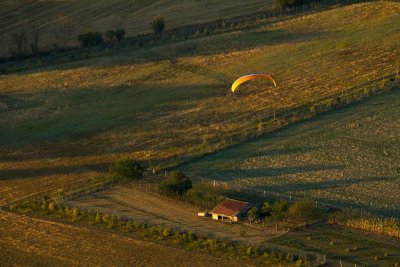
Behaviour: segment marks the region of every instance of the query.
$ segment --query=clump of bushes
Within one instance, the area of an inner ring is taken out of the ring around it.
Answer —
[[[204,208],[212,208],[225,199],[223,195],[212,192],[207,191],[203,189],[197,187],[193,187],[193,188],[189,190],[183,195],[183,199],[188,202],[198,206],[200,206]]]
[[[132,159],[124,159],[119,161],[109,168],[109,175],[112,180],[125,181],[135,180],[142,179],[145,169],[140,162]]]
[[[78,36],[78,40],[81,46],[84,47],[89,47],[96,46],[104,42],[102,35],[98,32],[87,32],[89,33],[81,34]]]
[[[125,30],[123,29],[118,29],[114,30],[110,30],[105,33],[105,37],[111,42],[115,40],[118,40],[116,41],[121,42],[123,38],[124,40],[125,34]]]
[[[310,199],[303,199],[305,200],[295,202],[294,204],[289,207],[288,212],[288,217],[291,219],[304,221],[306,225],[308,222],[316,219],[321,215],[321,211],[315,206],[314,202]]]
[[[320,217],[321,213],[320,209],[315,206],[313,201],[308,199],[303,200],[294,202],[291,206],[286,200],[278,200],[272,203],[270,202],[265,202],[260,208],[256,207],[251,208],[247,213],[247,217],[251,223],[253,221],[258,222],[261,220],[277,220],[285,218],[288,218],[294,221],[304,221],[306,224]]]
[[[188,190],[192,188],[192,183],[191,179],[185,176],[182,172],[178,171],[175,171],[171,172],[172,177],[160,183],[159,187],[159,191],[163,194],[167,195],[168,196],[178,196],[182,197]]]

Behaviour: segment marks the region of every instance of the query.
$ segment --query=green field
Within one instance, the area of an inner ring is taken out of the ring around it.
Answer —
[[[373,211],[380,214],[399,216],[400,202],[400,144],[398,137],[400,133],[400,117],[397,111],[400,103],[400,91],[397,89],[392,92],[374,98],[300,124],[294,125],[275,133],[266,135],[254,141],[245,143],[196,161],[183,167],[185,173],[213,179],[228,181],[294,196],[311,196],[321,201]]]

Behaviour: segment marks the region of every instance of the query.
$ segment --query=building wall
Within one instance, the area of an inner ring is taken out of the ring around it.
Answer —
[[[223,218],[224,219],[220,219],[224,221],[228,221],[230,220],[234,222],[237,222],[238,221],[238,217],[236,216],[224,216],[223,215],[219,214],[212,213],[212,219],[217,220],[219,220],[220,216],[219,218],[220,215],[221,217],[223,216]]]

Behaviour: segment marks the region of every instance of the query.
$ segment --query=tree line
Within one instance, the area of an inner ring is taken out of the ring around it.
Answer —
[[[18,32],[10,34],[9,38],[11,42],[9,51],[12,57],[16,59],[21,59],[38,55],[40,51],[40,44],[42,40],[43,29],[35,25],[30,30],[23,29]],[[100,45],[106,42],[111,43],[120,43],[125,37],[126,32],[125,29],[118,28],[108,30],[103,34],[97,31],[84,33],[77,36],[77,40],[82,48]],[[72,31],[71,22],[67,16],[58,16],[55,22],[54,29],[54,40],[53,47],[56,49],[67,50],[69,45],[70,36]],[[165,24],[164,17],[157,15],[159,16],[154,16],[151,22],[151,27],[154,33],[154,34],[161,35],[165,28]]]

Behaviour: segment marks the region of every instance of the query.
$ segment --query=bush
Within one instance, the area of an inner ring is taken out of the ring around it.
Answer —
[[[250,222],[257,220],[260,216],[260,210],[257,208],[256,207],[252,207],[247,213],[247,216]]]
[[[285,217],[286,214],[289,206],[288,202],[284,200],[280,200],[276,201],[272,204],[268,202],[264,202],[264,203],[261,209],[262,216],[270,217],[275,219],[279,219]]]
[[[112,42],[115,36],[115,31],[113,30],[109,30],[105,32],[105,37],[111,42]]]
[[[172,177],[162,182],[159,187],[160,192],[164,194],[169,196],[176,195],[182,196],[185,193],[190,189],[192,188],[192,183],[191,179],[186,177],[182,172],[178,171],[174,171],[171,173]]]
[[[296,6],[300,6],[314,2],[310,0],[275,0],[276,4],[282,9],[288,8],[292,8]]]
[[[318,208],[316,208],[313,201],[309,199],[305,199],[305,200],[295,202],[291,207],[290,205],[288,212],[289,218],[296,220],[304,220],[306,224],[311,220],[314,220],[318,218],[320,214],[320,212]]]
[[[125,34],[125,30],[123,29],[118,29],[114,32],[116,39],[117,37],[118,42],[120,42],[123,38],[124,40]]]
[[[118,29],[116,30],[110,30],[105,33],[105,37],[111,42],[115,39],[114,38],[119,42],[125,37],[125,30],[123,29]]]
[[[213,192],[207,191],[204,189],[196,187],[194,187],[186,192],[184,195],[184,200],[185,200],[193,204],[206,208],[210,208],[214,207],[219,203],[225,199],[225,197],[224,196]]]
[[[143,178],[144,168],[141,164],[140,162],[130,159],[125,159],[116,163],[110,168],[109,172],[109,176],[114,180],[118,180],[125,181],[141,179]]]
[[[79,41],[81,46],[84,47],[96,46],[102,43],[103,43],[103,39],[101,33],[97,32],[87,32],[89,33],[82,34],[78,36],[78,41]]]
[[[164,31],[165,25],[164,18],[162,16],[158,15],[159,16],[154,16],[151,23],[151,26],[155,34],[160,34]]]

